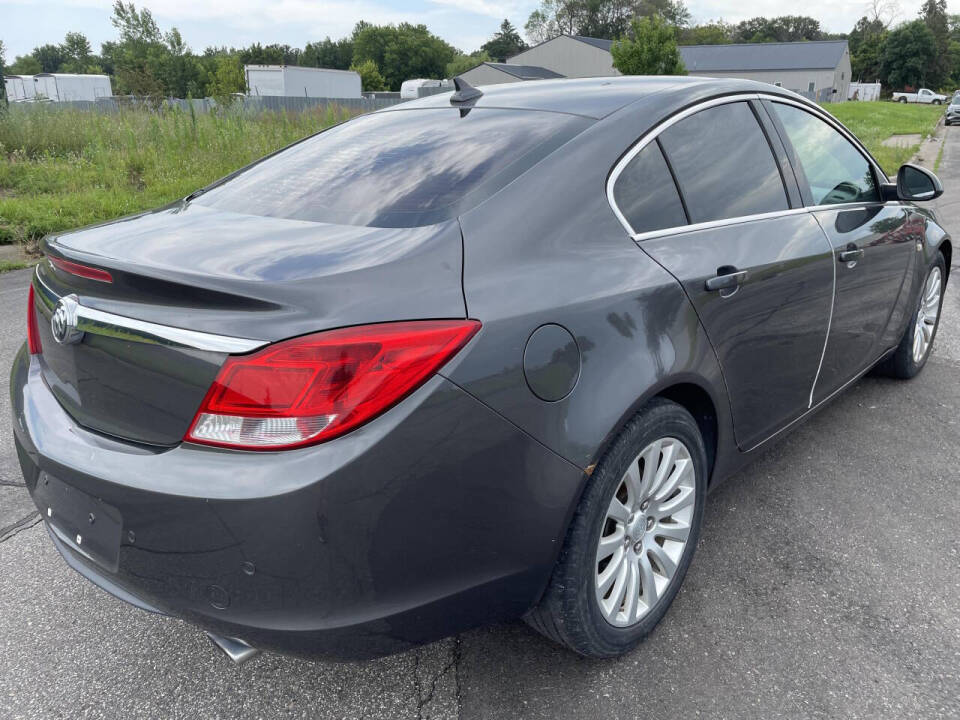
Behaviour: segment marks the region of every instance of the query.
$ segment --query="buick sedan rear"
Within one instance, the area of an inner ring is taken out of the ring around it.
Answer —
[[[774,86],[738,80],[621,77],[521,83],[434,96],[364,116],[319,133],[160,210],[47,238],[27,303],[28,340],[15,359],[11,380],[16,448],[28,488],[63,559],[91,582],[144,610],[177,616],[202,628],[236,660],[266,649],[315,657],[364,658],[395,652],[479,625],[519,618],[580,654],[607,658],[630,650],[661,620],[678,590],[697,546],[707,491],[872,368],[906,379],[921,372],[934,341],[953,249],[934,214],[915,205],[943,192],[935,175],[906,165],[893,183],[854,136],[818,107]]]

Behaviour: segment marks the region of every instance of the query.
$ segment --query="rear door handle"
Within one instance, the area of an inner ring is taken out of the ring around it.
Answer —
[[[727,290],[738,288],[747,277],[747,271],[738,271],[734,266],[721,266],[717,271],[717,277],[708,278],[705,283],[706,290],[710,291]]]
[[[855,262],[861,259],[864,254],[864,250],[856,247],[853,243],[849,243],[844,251],[840,251],[837,255],[837,260],[841,263]]]

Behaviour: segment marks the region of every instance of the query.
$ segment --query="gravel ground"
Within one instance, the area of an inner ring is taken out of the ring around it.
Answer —
[[[960,717],[960,431],[960,297],[956,275],[947,296],[937,346],[923,374],[911,383],[868,377],[710,496],[701,543],[683,589],[662,624],[637,651],[617,661],[586,661],[555,647],[519,623],[478,630],[404,654],[362,664],[323,664],[264,654],[241,667],[232,666],[199,632],[181,622],[144,614],[106,595],[68,569],[51,546],[22,487],[11,444],[8,398],[0,395],[0,717],[180,718],[191,717],[447,718],[666,717],[797,718]],[[0,374],[5,378],[22,334],[27,272],[0,274]],[[938,203],[946,227],[960,229],[960,148],[950,127],[940,173],[948,192]]]

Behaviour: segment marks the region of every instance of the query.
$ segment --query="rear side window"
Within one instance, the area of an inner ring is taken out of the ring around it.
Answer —
[[[793,106],[777,103],[770,103],[785,129],[810,188],[814,205],[824,205],[854,202],[875,202],[881,200],[871,167],[865,157],[844,137],[827,123],[811,114]]]
[[[703,110],[676,123],[658,136],[664,151],[676,175],[692,223],[704,222],[777,211],[788,209],[786,191],[768,141],[747,102],[735,102]]]
[[[684,225],[687,221],[680,197],[671,174],[660,149],[658,142],[654,140],[640,151],[624,168],[617,179],[614,189],[614,198],[616,205],[635,233],[639,233]]]
[[[408,227],[438,223],[453,218],[485,199],[593,122],[580,117],[556,113],[475,108],[463,114],[458,108],[385,111],[360,117],[316,135],[254,165],[198,198],[195,202],[218,209],[256,215],[343,224],[389,227]]]

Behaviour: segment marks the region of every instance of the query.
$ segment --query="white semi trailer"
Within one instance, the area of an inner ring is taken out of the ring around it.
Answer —
[[[4,78],[4,83],[7,99],[11,102],[22,102],[32,100],[34,96],[34,85],[33,76],[29,75],[6,75]]]
[[[353,71],[281,65],[246,65],[245,74],[248,96],[312,97],[319,98],[361,98],[361,79],[359,74]]]
[[[50,73],[41,73],[33,77],[34,93],[37,100],[48,100],[56,102],[71,101],[91,101],[112,96],[112,87],[109,76],[103,75],[70,74]]]

